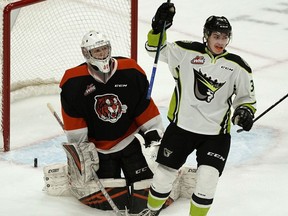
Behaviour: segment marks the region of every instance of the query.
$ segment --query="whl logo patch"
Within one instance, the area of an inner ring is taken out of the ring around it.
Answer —
[[[205,63],[205,59],[204,56],[197,56],[191,60],[191,63],[194,64],[204,64]]]
[[[86,96],[95,91],[96,89],[95,85],[93,84],[89,84],[91,85],[87,85],[87,87],[84,93],[84,96]]]

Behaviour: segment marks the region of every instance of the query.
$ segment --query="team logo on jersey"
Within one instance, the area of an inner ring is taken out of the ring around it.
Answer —
[[[165,157],[170,157],[170,156],[173,152],[170,150],[166,148],[164,148],[164,152],[163,152]]]
[[[84,96],[86,96],[95,91],[96,89],[95,85],[93,84],[89,84],[91,85],[87,85],[87,87],[84,93]]]
[[[104,121],[114,123],[118,121],[121,117],[124,112],[125,114],[127,110],[127,106],[122,104],[117,95],[111,94],[103,94],[105,95],[101,95],[95,96],[95,101],[94,108],[98,118]]]
[[[191,63],[194,64],[204,64],[205,63],[205,59],[204,56],[197,56],[191,60]]]
[[[221,83],[216,80],[212,80],[212,78],[207,76],[206,74],[202,74],[201,70],[198,71],[194,69],[194,92],[197,99],[203,101],[210,103],[214,97],[215,93],[226,83]]]

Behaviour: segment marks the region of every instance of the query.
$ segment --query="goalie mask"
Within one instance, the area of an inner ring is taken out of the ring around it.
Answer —
[[[93,66],[97,67],[99,71],[103,73],[107,73],[110,72],[111,49],[111,45],[109,40],[107,40],[106,36],[98,32],[94,31],[91,31],[84,35],[84,36],[82,40],[81,47],[83,56],[85,57],[87,63],[91,64]]]

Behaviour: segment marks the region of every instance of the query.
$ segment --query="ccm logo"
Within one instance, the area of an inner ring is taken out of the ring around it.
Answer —
[[[148,167],[144,167],[144,168],[139,169],[134,172],[137,174],[139,174],[144,172],[147,171]]]
[[[228,71],[233,71],[233,68],[232,68],[225,66],[223,66],[222,64],[221,69],[230,70]]]
[[[222,156],[218,154],[212,152],[208,152],[207,155],[217,158],[223,161],[225,161],[225,158]]]

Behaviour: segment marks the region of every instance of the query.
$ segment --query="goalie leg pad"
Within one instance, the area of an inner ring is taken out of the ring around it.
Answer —
[[[196,173],[197,169],[190,166],[183,166],[179,169],[177,177],[173,183],[172,189],[170,193],[169,197],[166,201],[163,207],[164,208],[168,207],[170,205],[179,198],[186,198],[191,199],[191,197],[195,189],[196,181]]]
[[[147,208],[147,201],[148,197],[149,189],[152,179],[148,179],[140,181],[139,181],[132,184],[131,191],[130,205],[129,214],[136,215],[138,215],[143,209]]]
[[[190,166],[183,166],[180,170],[180,178],[179,182],[180,186],[180,197],[182,198],[186,198],[190,199],[192,195],[195,190],[196,185],[196,181],[197,175],[196,176],[197,170],[197,169]]]
[[[111,206],[103,194],[95,181],[92,181],[83,186],[72,185],[71,189],[73,194],[79,201],[88,206],[102,210],[112,210]],[[128,207],[129,201],[129,194],[125,179],[100,179],[100,180],[104,187],[106,191],[109,195],[119,210],[123,210],[123,211]]]
[[[68,196],[72,195],[70,193],[68,180],[67,171],[67,165],[65,164],[52,164],[54,165],[49,165],[44,167],[43,170],[45,187],[44,185],[43,191],[46,191],[48,195],[57,196]]]

